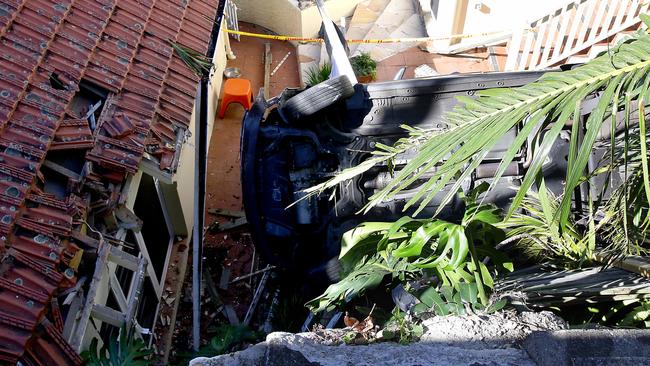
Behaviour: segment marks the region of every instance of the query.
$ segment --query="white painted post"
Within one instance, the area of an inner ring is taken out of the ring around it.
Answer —
[[[457,19],[457,8],[462,0],[419,0],[422,11],[431,13],[431,17],[426,17],[425,26],[429,37],[436,38],[440,38],[449,37],[452,33],[455,27],[453,26],[461,19]],[[428,52],[446,52],[451,43],[449,38],[444,38],[446,39],[429,41],[426,46]]]

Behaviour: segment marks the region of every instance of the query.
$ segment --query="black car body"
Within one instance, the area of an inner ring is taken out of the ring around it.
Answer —
[[[398,170],[414,151],[398,156],[393,167],[379,166],[341,185],[333,195],[329,192],[315,198],[300,200],[304,189],[325,181],[342,170],[356,165],[368,157],[378,143],[389,145],[408,134],[402,125],[423,128],[442,128],[442,115],[456,105],[456,96],[471,96],[481,89],[522,86],[539,78],[541,72],[515,72],[511,73],[461,74],[428,78],[354,85],[354,94],[308,116],[289,116],[284,106],[303,91],[289,88],[279,96],[267,101],[260,95],[243,120],[241,148],[243,199],[255,245],[271,263],[307,274],[311,280],[336,278],[336,273],[329,271],[339,252],[342,233],[365,221],[390,221],[411,213],[403,210],[404,204],[419,187],[417,182],[398,196],[375,207],[365,214],[357,214],[372,194],[383,187],[391,178],[392,169]],[[527,151],[521,151],[488,199],[502,206],[514,195],[513,187],[524,173],[527,162]],[[499,159],[517,133],[513,129],[483,162],[472,178],[463,183],[463,189],[468,189],[481,180],[490,180],[496,169]],[[452,220],[463,211],[461,199],[455,199],[444,208],[440,216]],[[434,199],[420,215],[431,217],[440,202]],[[552,163],[553,168],[544,170],[550,176],[565,168]],[[561,145],[556,148],[560,166],[566,153]]]

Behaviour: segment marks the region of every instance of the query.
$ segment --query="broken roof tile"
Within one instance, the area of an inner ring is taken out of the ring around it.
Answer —
[[[62,121],[57,130],[49,150],[85,149],[91,149],[94,145],[94,137],[87,120],[83,119],[69,119]]]
[[[3,258],[0,268],[0,361],[14,363],[20,359],[51,365],[81,364],[81,360],[61,336],[62,320],[53,314],[51,323],[44,316],[50,308],[54,312],[53,293],[71,283],[75,273],[70,269],[61,272],[79,249],[68,240],[89,204],[73,195],[63,200],[57,199],[36,188],[45,179],[39,170],[49,150],[87,149],[84,172],[88,181],[122,183],[126,173],[135,173],[145,152],[145,141],[153,141],[160,169],[173,169],[177,128],[188,126],[198,79],[173,52],[166,40],[172,39],[205,53],[218,0],[191,0],[180,2],[169,0],[56,0],[31,0],[27,1],[5,0],[0,4],[0,153],[0,252]],[[93,132],[85,119],[71,118],[70,104],[83,79],[115,94],[104,108]],[[50,77],[55,74],[66,89],[60,90],[50,85]]]
[[[119,112],[114,114],[112,118],[103,123],[102,128],[107,132],[110,137],[117,138],[122,137],[133,132],[135,127],[128,116],[125,113]]]

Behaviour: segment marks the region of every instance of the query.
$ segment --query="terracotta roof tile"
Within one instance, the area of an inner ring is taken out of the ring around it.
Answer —
[[[218,0],[22,0],[3,0],[0,7],[0,255],[4,258],[0,264],[0,360],[12,363],[22,358],[50,365],[82,364],[80,359],[61,336],[63,322],[55,294],[74,284],[75,271],[68,267],[79,248],[67,238],[77,237],[81,218],[90,203],[75,196],[81,192],[67,191],[68,197],[56,197],[41,190],[45,177],[39,170],[49,151],[86,150],[86,162],[80,179],[118,183],[126,173],[135,173],[145,151],[159,160],[161,169],[173,169],[177,129],[188,126],[198,79],[173,52],[166,40],[173,39],[205,54]],[[108,98],[94,132],[83,117],[73,112],[72,101],[83,79],[114,93]],[[50,78],[54,73],[64,88],[53,88]]]

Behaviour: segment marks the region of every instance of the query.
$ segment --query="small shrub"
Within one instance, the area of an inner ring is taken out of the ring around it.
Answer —
[[[332,67],[330,63],[325,63],[320,66],[313,66],[309,69],[308,69],[306,74],[307,78],[306,85],[309,87],[316,85],[328,79],[331,73]]]
[[[100,348],[96,338],[92,340],[88,350],[83,352],[81,355],[87,365],[96,366],[147,366],[154,363],[150,360],[153,354],[152,350],[148,349],[145,343],[142,339],[136,337],[133,329],[129,330],[123,327],[120,331],[119,337],[112,338]]]
[[[375,61],[371,57],[368,53],[361,53],[361,55],[353,57],[350,59],[352,67],[356,76],[359,77],[364,77],[369,76],[373,81],[376,77],[376,73],[377,65]]]

